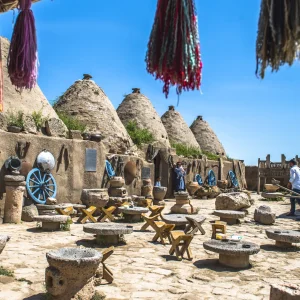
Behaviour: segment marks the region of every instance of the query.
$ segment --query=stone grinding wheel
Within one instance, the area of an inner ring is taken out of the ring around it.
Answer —
[[[124,168],[124,173],[125,183],[126,185],[130,185],[134,180],[137,176],[137,168],[135,163],[131,161],[127,162]]]

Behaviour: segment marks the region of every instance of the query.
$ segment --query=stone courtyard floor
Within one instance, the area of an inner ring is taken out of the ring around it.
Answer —
[[[211,238],[211,226],[209,221],[218,219],[212,215],[214,207],[214,199],[209,200],[192,200],[193,206],[201,208],[199,213],[207,217],[203,227],[206,231],[206,235],[197,234],[192,241],[191,247],[194,257],[192,261],[184,260],[180,262],[168,255],[170,246],[151,243],[154,232],[140,232],[141,223],[133,224],[135,230],[133,234],[126,236],[127,245],[116,247],[114,253],[106,263],[114,273],[114,282],[109,285],[102,285],[96,288],[106,294],[108,300],[119,299],[179,299],[183,300],[228,299],[269,299],[270,289],[270,284],[286,282],[300,285],[300,248],[295,247],[287,251],[279,250],[273,246],[275,242],[266,238],[265,230],[271,226],[259,225],[253,222],[253,214],[255,207],[264,204],[269,205],[278,216],[289,211],[289,200],[282,202],[269,202],[256,200],[243,224],[234,226],[228,226],[228,233],[242,235],[244,240],[256,243],[261,246],[261,251],[256,255],[250,257],[252,266],[245,270],[236,270],[219,265],[217,260],[218,255],[203,249],[203,242]],[[0,256],[0,266],[13,271],[14,277],[0,276],[0,300],[34,300],[45,299],[44,275],[47,264],[45,255],[47,251],[63,247],[93,247],[102,251],[94,243],[93,235],[84,233],[82,229],[83,225],[71,224],[71,232],[62,232],[45,233],[35,229],[37,223],[24,223],[20,225],[4,224],[0,225],[1,234],[11,235],[11,239]],[[274,228],[299,230],[299,224],[297,220],[278,217]],[[172,206],[174,202],[168,201],[166,211]],[[252,196],[258,200],[257,195]]]

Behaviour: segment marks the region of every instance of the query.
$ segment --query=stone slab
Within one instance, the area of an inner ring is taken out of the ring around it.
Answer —
[[[138,207],[131,207],[133,208],[127,207],[120,207],[119,209],[121,213],[132,215],[136,215],[146,213],[150,212],[148,208]]]
[[[125,225],[126,224],[106,223],[101,223],[99,224],[87,224],[83,226],[83,230],[84,232],[98,235],[114,235],[131,234],[133,231],[133,226]]]
[[[35,219],[33,220],[38,222],[55,223],[57,222],[62,223],[66,223],[70,218],[69,216],[61,215],[55,215],[51,216],[45,215],[41,215],[43,216],[36,216],[32,219]]]
[[[276,241],[287,243],[300,243],[300,232],[296,231],[287,230],[273,229],[270,229],[266,230],[266,235],[269,236],[267,237]]]
[[[222,218],[233,219],[241,219],[245,217],[245,212],[241,211],[222,210],[215,210],[213,214]]]

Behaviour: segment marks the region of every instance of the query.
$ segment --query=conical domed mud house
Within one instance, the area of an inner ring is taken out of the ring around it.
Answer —
[[[126,130],[119,118],[111,102],[102,89],[92,80],[84,78],[83,80],[77,80],[59,99],[55,107],[59,110],[77,117],[82,123],[86,124],[89,131],[92,132],[100,132],[104,137],[103,143],[104,143],[108,151],[115,152],[124,152],[134,145]]]
[[[207,122],[203,120],[202,116],[198,116],[196,120],[193,123],[190,128],[194,135],[197,141],[200,146],[202,151],[225,156],[226,154],[225,150],[218,138],[217,136]]]
[[[177,110],[176,112],[174,106],[170,106],[168,112],[167,110],[161,118],[163,124],[168,134],[170,141],[173,143],[181,144],[200,150],[200,147],[196,139],[191,130],[184,120],[180,113]]]
[[[170,146],[168,135],[166,130],[158,114],[150,101],[147,97],[140,93],[140,89],[133,89],[133,93],[127,95],[123,101],[119,106],[117,110],[118,115],[122,122],[125,126],[131,121],[135,121],[140,129],[147,128],[152,134],[156,142],[155,145],[165,148],[169,148]]]
[[[34,111],[41,111],[44,117],[49,117],[58,118],[58,117],[54,110],[47,100],[40,88],[37,86],[30,91],[26,90],[20,92],[16,90],[15,86],[12,85],[8,74],[7,65],[7,61],[10,43],[8,39],[1,37],[0,36],[1,55],[1,59],[3,74],[3,96],[4,108],[3,112],[6,113],[10,111],[21,111],[25,114],[31,115]]]

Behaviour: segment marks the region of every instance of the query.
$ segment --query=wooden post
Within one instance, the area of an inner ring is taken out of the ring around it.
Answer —
[[[266,167],[269,168],[270,168],[270,162],[271,164],[270,158],[270,154],[268,154],[266,158]]]
[[[224,167],[223,160],[220,156],[219,161],[219,180],[223,180],[224,176],[223,171],[224,171]]]
[[[260,159],[258,159],[258,168],[257,183],[257,194],[260,194]]]

